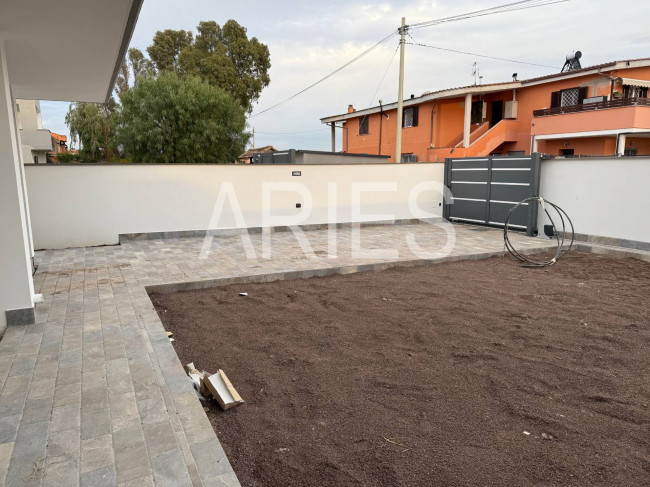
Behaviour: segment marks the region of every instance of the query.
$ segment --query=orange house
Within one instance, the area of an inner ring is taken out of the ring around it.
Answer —
[[[401,162],[442,161],[448,157],[473,157],[493,155],[518,155],[540,152],[555,156],[650,155],[650,100],[647,95],[650,84],[650,58],[612,62],[531,79],[447,89],[404,99]],[[347,113],[322,118],[321,122],[332,126],[332,147],[335,143],[335,128],[342,128],[343,152],[389,155],[394,163],[397,102],[356,111],[351,105]]]

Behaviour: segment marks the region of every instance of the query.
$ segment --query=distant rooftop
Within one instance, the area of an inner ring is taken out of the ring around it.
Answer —
[[[650,58],[638,58],[625,60],[613,61],[566,72],[561,72],[528,79],[457,87],[422,93],[420,97],[404,98],[404,106],[415,105],[426,101],[463,95],[469,93],[486,93],[508,89],[513,89],[528,85],[532,85],[556,81],[560,79],[567,79],[599,72],[604,72],[636,67],[642,67],[650,65]],[[397,102],[388,104],[320,118],[322,123],[328,123],[347,119],[382,111],[397,109]]]

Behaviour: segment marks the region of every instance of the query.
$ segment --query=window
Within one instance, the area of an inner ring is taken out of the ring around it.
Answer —
[[[638,154],[638,149],[636,148],[625,148],[624,151],[624,156],[637,156]]]
[[[402,154],[401,157],[401,162],[417,162],[417,155],[415,154]]]
[[[574,156],[574,149],[561,149],[560,152],[560,156],[569,158]]]
[[[647,98],[648,92],[648,88],[639,86],[632,86],[624,85],[623,90],[623,98]]]
[[[587,96],[588,87],[579,87],[575,88],[562,90],[551,93],[551,108],[567,107],[569,106],[580,105]]]
[[[411,127],[416,127],[418,124],[418,115],[419,107],[410,107],[404,109],[403,114],[403,121],[402,126],[406,128]]]
[[[367,116],[364,116],[359,119],[359,135],[368,135],[369,133],[369,120]]]

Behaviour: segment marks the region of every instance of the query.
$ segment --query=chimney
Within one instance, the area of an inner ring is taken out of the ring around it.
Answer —
[[[348,113],[352,113],[356,111],[351,103],[349,106],[348,104]]]

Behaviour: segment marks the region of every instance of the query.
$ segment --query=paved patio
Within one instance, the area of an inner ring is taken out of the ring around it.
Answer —
[[[328,232],[324,230],[304,232],[315,254],[307,258],[291,232],[274,233],[271,239],[273,258],[261,259],[261,235],[250,235],[258,259],[246,259],[240,236],[214,237],[207,258],[199,258],[205,240],[201,238],[186,238],[130,241],[117,246],[38,251],[36,258],[35,291],[44,295],[44,303],[37,305],[35,325],[9,327],[0,344],[0,481],[8,485],[99,486],[193,485],[238,486],[238,481],[148,297],[146,286],[175,284],[175,288],[200,286],[179,284],[204,280],[203,287],[243,276],[274,274],[273,278],[293,277],[384,268],[393,265],[423,264],[422,255],[413,255],[406,242],[409,234],[425,249],[441,248],[448,239],[444,231],[435,226],[423,224],[365,227],[360,230],[363,249],[397,249],[399,256],[351,255],[351,229],[337,229],[337,258],[327,258]],[[486,256],[503,251],[502,231],[454,224],[456,243],[446,260]],[[518,247],[531,250],[549,246],[549,241],[514,235]]]

